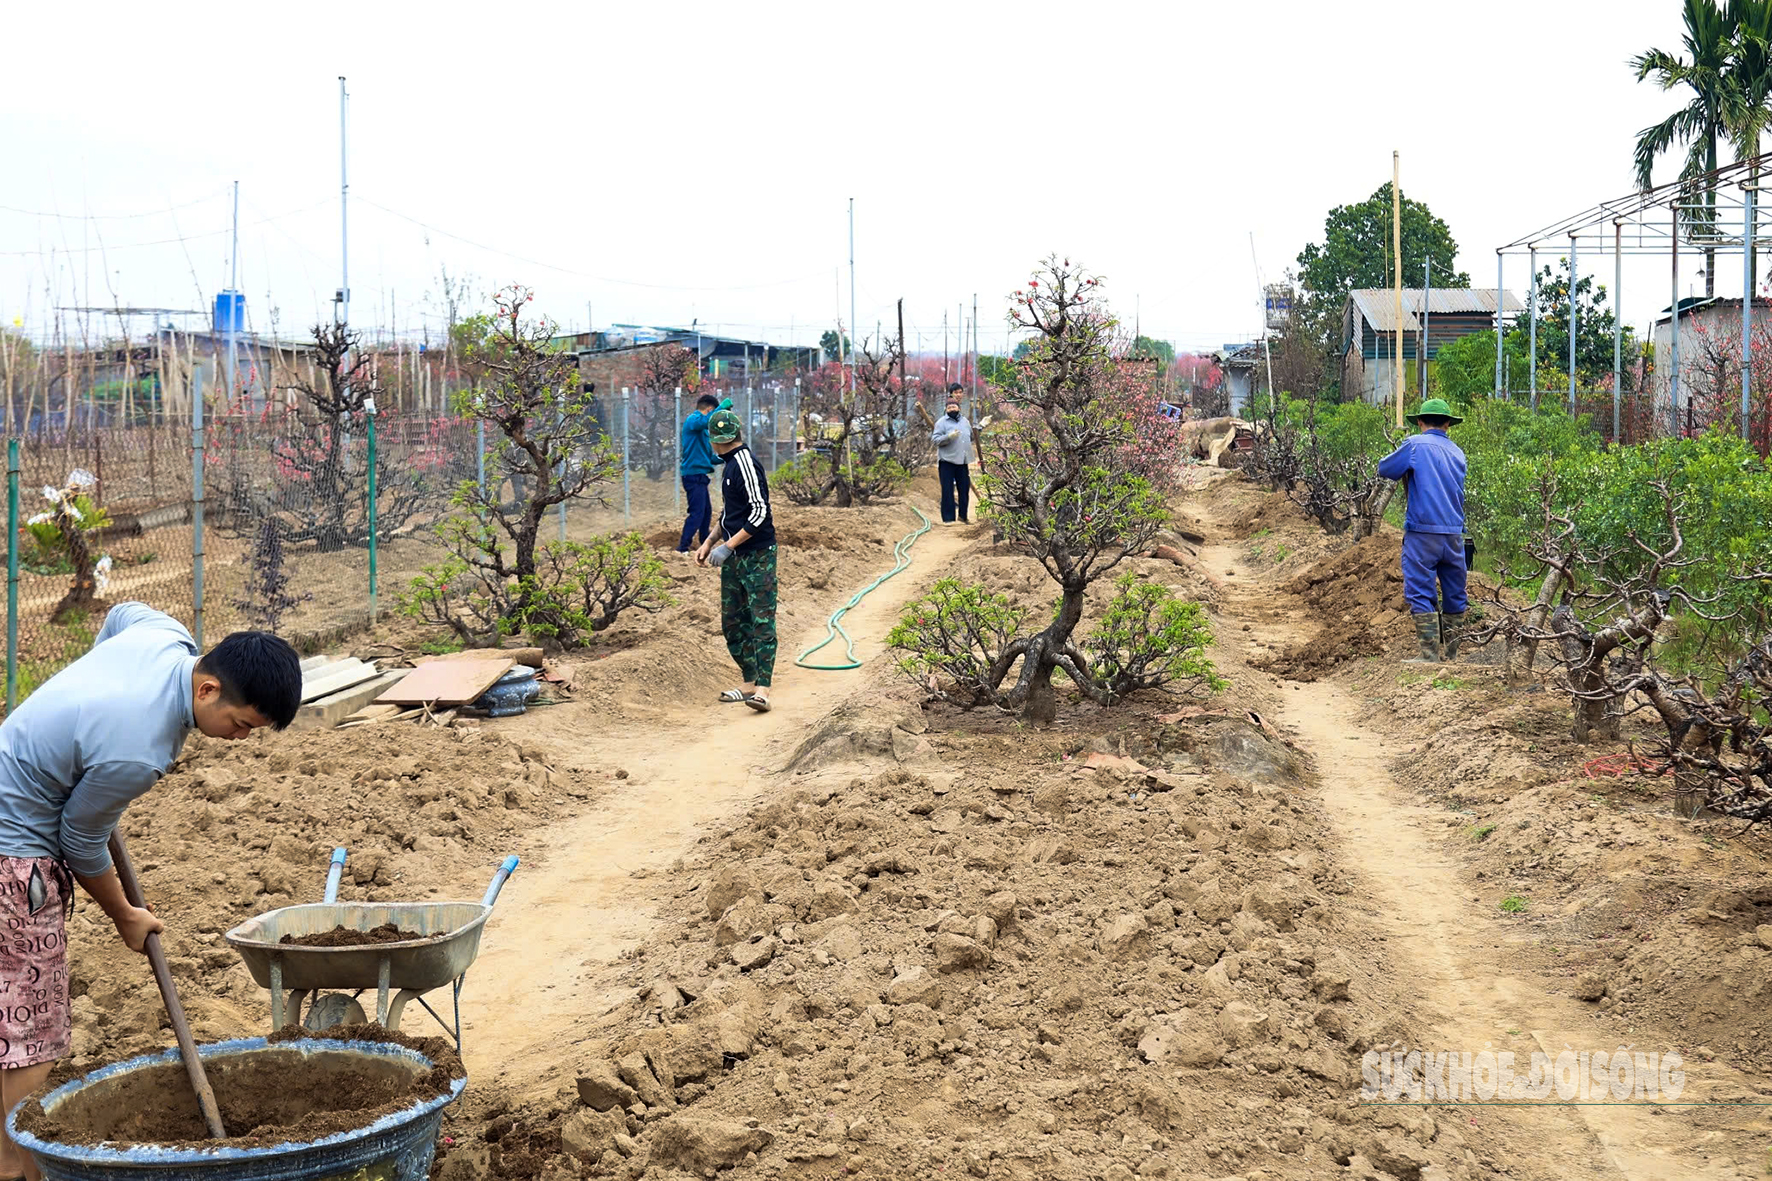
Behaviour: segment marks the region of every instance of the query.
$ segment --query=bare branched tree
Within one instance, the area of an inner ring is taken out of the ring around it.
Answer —
[[[237,537],[256,540],[266,519],[275,520],[285,544],[311,543],[321,553],[366,546],[369,540],[367,411],[381,391],[371,358],[359,351],[359,334],[340,324],[318,324],[314,329],[314,364],[309,374],[295,373],[288,388],[300,395],[296,412],[283,420],[281,433],[272,441],[269,476],[243,461],[230,463],[222,474],[222,497],[227,509],[220,526]],[[376,459],[378,541],[387,541],[428,511],[441,510],[450,490],[412,465],[396,462],[392,448],[382,448]]]
[[[775,478],[784,495],[796,503],[819,504],[828,501],[839,507],[861,506],[897,492],[934,457],[926,413],[913,417],[922,408],[906,390],[898,374],[902,356],[900,342],[890,339],[861,346],[856,356],[853,392],[847,387],[848,371],[842,366],[828,365],[815,376],[801,403],[804,436],[809,442],[808,451]]]

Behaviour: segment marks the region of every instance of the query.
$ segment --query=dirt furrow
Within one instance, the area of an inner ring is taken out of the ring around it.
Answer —
[[[1338,838],[1340,861],[1367,891],[1369,924],[1411,976],[1403,985],[1424,1037],[1420,1050],[1513,1051],[1521,1064],[1537,1051],[1553,1057],[1565,1049],[1614,1051],[1589,1007],[1569,996],[1567,988],[1523,967],[1517,937],[1496,930],[1492,915],[1499,900],[1475,893],[1437,840],[1445,819],[1395,782],[1389,769],[1419,735],[1388,736],[1357,724],[1361,703],[1331,680],[1280,683],[1281,721],[1319,768],[1319,800]],[[1513,1175],[1665,1181],[1746,1176],[1729,1157],[1710,1158],[1711,1139],[1694,1123],[1694,1107],[1548,1103],[1490,1108],[1464,1107],[1473,1124],[1487,1119],[1508,1151],[1493,1162]],[[1229,576],[1224,618],[1267,643],[1295,647],[1325,622],[1290,612],[1277,621],[1275,595],[1241,559],[1243,547],[1225,543],[1207,548],[1200,556],[1211,570]],[[1689,1069],[1684,1101],[1698,1104],[1714,1093],[1740,1094],[1746,1080],[1716,1062]],[[1673,1049],[1637,1038],[1633,1050]]]
[[[686,700],[679,705],[691,728],[612,730],[596,743],[598,757],[628,772],[619,792],[603,799],[597,809],[560,822],[543,837],[545,856],[498,905],[469,988],[474,997],[464,1036],[464,1058],[472,1075],[501,1082],[518,1095],[557,1085],[560,1051],[583,1038],[582,1027],[614,1004],[605,969],[652,932],[663,886],[654,885],[702,832],[741,810],[766,789],[768,778],[816,722],[856,692],[868,670],[810,671],[794,666],[794,657],[825,634],[822,624],[797,635],[783,634],[771,712],[761,716],[740,705]],[[912,568],[875,591],[843,619],[864,664],[879,653],[903,606],[936,579],[971,538],[971,531],[938,527],[915,543]],[[537,738],[546,738],[546,712],[520,720]],[[834,663],[843,659],[841,639],[813,658]],[[710,646],[709,662],[725,661],[724,651]]]

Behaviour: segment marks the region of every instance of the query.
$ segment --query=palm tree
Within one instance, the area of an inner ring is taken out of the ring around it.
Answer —
[[[1730,0],[1728,19],[1735,25],[1735,42],[1732,48],[1729,76],[1738,102],[1729,130],[1737,160],[1751,160],[1749,184],[1758,184],[1760,170],[1758,162],[1763,134],[1772,127],[1772,0]],[[1757,274],[1749,273],[1748,290],[1757,290]],[[1757,259],[1752,259],[1749,264],[1757,271]]]
[[[1634,155],[1637,184],[1644,189],[1651,187],[1653,166],[1659,155],[1677,144],[1687,144],[1686,159],[1679,178],[1693,183],[1716,169],[1718,140],[1741,122],[1738,83],[1730,74],[1737,37],[1733,19],[1739,17],[1739,3],[1732,2],[1727,12],[1719,8],[1716,0],[1684,0],[1684,57],[1654,48],[1630,61],[1639,82],[1653,76],[1663,91],[1685,86],[1692,91],[1691,102],[1661,122],[1639,132]],[[1705,272],[1707,296],[1714,295],[1715,249],[1707,246]],[[1715,226],[1715,190],[1713,185],[1706,187],[1708,214],[1700,216],[1707,232]]]
[[[1765,132],[1772,129],[1772,0],[1731,0],[1725,18],[1733,27],[1734,42],[1731,47],[1728,77],[1736,109],[1730,113],[1729,134],[1738,160],[1751,160],[1760,156],[1760,142]]]

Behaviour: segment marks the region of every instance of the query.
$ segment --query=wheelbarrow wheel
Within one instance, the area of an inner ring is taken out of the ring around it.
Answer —
[[[342,1025],[367,1023],[366,1011],[355,999],[343,993],[334,992],[322,995],[310,1005],[309,1010],[302,1023],[303,1027],[311,1031],[319,1031]]]

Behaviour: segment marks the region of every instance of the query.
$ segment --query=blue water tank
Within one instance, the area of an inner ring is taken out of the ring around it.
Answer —
[[[245,332],[244,311],[244,294],[236,291],[224,291],[215,296],[213,324],[213,331],[219,335],[225,334],[231,330],[237,334]]]

